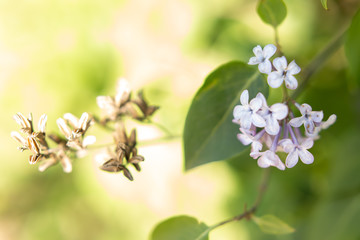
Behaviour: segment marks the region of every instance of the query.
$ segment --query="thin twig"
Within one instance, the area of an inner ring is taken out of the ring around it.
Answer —
[[[211,226],[209,231],[214,229],[225,224],[236,221],[239,221],[245,218],[249,218],[253,213],[255,213],[262,200],[265,193],[267,189],[270,175],[270,168],[268,168],[264,170],[264,174],[260,185],[258,194],[256,199],[253,205],[250,209],[246,210],[242,213],[231,218],[218,223],[212,226]]]

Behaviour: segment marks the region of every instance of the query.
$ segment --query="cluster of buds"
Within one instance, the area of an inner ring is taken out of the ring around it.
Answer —
[[[80,119],[69,113],[64,114],[63,118],[58,118],[56,122],[62,135],[54,134],[46,134],[45,129],[47,118],[47,114],[41,115],[38,125],[38,131],[34,131],[33,123],[31,113],[28,118],[18,112],[14,117],[15,121],[21,126],[20,133],[15,131],[11,132],[11,136],[22,145],[18,148],[20,151],[29,150],[33,153],[29,157],[30,164],[35,164],[40,162],[39,171],[44,171],[50,167],[59,163],[62,165],[64,172],[68,173],[72,171],[71,157],[75,157],[80,158],[86,155],[88,146],[95,143],[96,139],[95,136],[85,136],[89,128],[96,122],[112,130],[113,132],[115,148],[112,153],[108,148],[108,154],[103,159],[100,169],[109,172],[122,172],[130,180],[134,180],[128,168],[128,165],[133,165],[137,171],[141,170],[139,163],[144,161],[144,157],[137,154],[136,141],[136,129],[132,130],[130,136],[126,136],[126,131],[123,122],[123,117],[128,116],[134,119],[141,121],[149,120],[149,118],[159,107],[149,105],[143,96],[142,90],[137,94],[137,98],[132,99],[128,82],[124,79],[120,79],[117,84],[116,93],[115,97],[105,96],[101,96],[97,97],[97,103],[102,110],[104,115],[101,121],[85,112],[81,115]],[[106,125],[111,122],[116,124],[116,130]],[[56,147],[50,147],[46,139],[50,139]]]
[[[144,161],[144,157],[137,154],[136,141],[136,131],[134,128],[131,133],[128,137],[125,131],[125,127],[121,124],[117,124],[116,130],[113,134],[115,146],[115,151],[110,151],[108,148],[108,152],[104,154],[100,154],[96,157],[98,161],[102,162],[100,169],[109,172],[123,172],[124,176],[128,178],[131,182],[133,179],[132,175],[127,167],[130,164],[134,166],[137,171],[141,170],[139,163]]]
[[[110,121],[114,121],[121,120],[121,118],[125,116],[129,116],[136,120],[143,121],[149,118],[159,107],[155,106],[149,106],[143,96],[143,92],[140,90],[136,99],[131,99],[131,92],[128,81],[123,78],[120,78],[117,84],[116,90],[116,94],[114,97],[108,96],[98,96],[96,100],[98,105],[103,111],[103,118],[99,122],[100,124],[105,125]]]
[[[80,120],[68,112],[64,117],[67,122],[61,118],[56,121],[61,132],[65,135],[66,139],[55,134],[46,134],[45,129],[47,119],[47,115],[43,114],[40,118],[38,125],[38,131],[35,133],[33,125],[31,113],[27,119],[20,112],[13,116],[15,120],[21,127],[20,131],[26,136],[21,135],[20,133],[15,131],[11,132],[11,136],[21,144],[20,151],[29,150],[33,153],[29,158],[30,164],[35,164],[40,161],[39,171],[44,171],[48,168],[59,163],[62,165],[64,172],[68,173],[72,171],[72,166],[69,154],[74,153],[79,157],[84,155],[85,148],[90,144],[95,142],[96,138],[93,136],[84,137],[86,130],[90,127],[91,120],[88,113],[83,113],[83,114]],[[57,145],[51,149],[48,143],[46,137],[52,140]],[[75,130],[70,130],[68,124],[72,125]]]
[[[313,163],[314,159],[313,155],[307,150],[313,146],[314,140],[319,139],[319,133],[322,129],[326,129],[336,121],[336,115],[331,115],[327,121],[323,121],[323,111],[312,111],[311,106],[305,103],[301,105],[292,100],[287,99],[285,103],[276,103],[269,107],[265,98],[262,93],[258,93],[249,103],[249,95],[248,90],[244,90],[240,97],[240,105],[235,106],[233,113],[234,118],[233,122],[240,125],[240,132],[237,136],[240,142],[246,145],[251,145],[251,157],[258,160],[258,165],[263,168],[273,166],[285,171],[285,167],[290,168],[294,167],[300,159],[303,163],[308,164]],[[259,64],[258,68],[260,72],[268,74],[267,80],[270,87],[277,88],[284,82],[286,87],[290,89],[295,89],[298,85],[297,81],[293,75],[299,73],[300,69],[293,60],[288,66],[285,57],[275,58],[272,65],[269,59],[276,53],[276,47],[270,43],[262,49],[260,46],[256,46],[253,50],[255,57],[250,58],[249,65]],[[292,104],[301,112],[301,117],[295,117],[291,108],[288,107]],[[279,152],[284,152],[288,154],[284,163],[276,153]],[[304,132],[299,128],[304,124]],[[277,71],[271,72],[274,67]]]

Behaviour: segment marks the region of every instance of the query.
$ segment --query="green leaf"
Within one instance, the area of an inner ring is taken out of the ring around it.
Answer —
[[[327,1],[328,0],[321,0],[321,3],[325,10],[328,10]]]
[[[201,223],[196,219],[192,217],[186,216],[177,216],[168,219],[158,224],[152,233],[151,240],[208,240],[208,234],[211,229],[203,223]]]
[[[347,38],[345,44],[345,53],[349,63],[349,68],[351,77],[355,79],[360,85],[360,49],[359,45],[360,41],[360,10],[359,10],[352,20],[352,22],[347,32]]]
[[[282,0],[260,0],[257,9],[258,14],[263,21],[264,22],[271,25],[275,28],[284,20],[287,14],[287,11],[286,6]]]
[[[295,229],[276,217],[272,215],[266,215],[261,217],[257,217],[253,215],[251,218],[260,228],[264,233],[279,235],[284,234],[288,234],[292,233],[296,230]]]
[[[232,123],[234,106],[241,103],[239,98],[243,90],[248,89],[250,97],[254,97],[258,92],[262,92],[266,97],[268,93],[268,87],[265,80],[256,67],[251,67],[244,63],[240,62],[230,62],[219,67],[206,78],[204,83],[195,96],[188,112],[185,124],[183,139],[184,143],[185,161],[185,169],[188,170],[200,165],[215,161],[225,160],[238,155],[246,148],[238,141],[236,136],[239,131],[239,125]]]

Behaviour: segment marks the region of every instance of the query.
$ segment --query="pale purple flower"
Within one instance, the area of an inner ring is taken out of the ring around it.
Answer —
[[[262,131],[257,134],[256,133],[255,131],[245,130],[247,129],[240,128],[241,133],[237,134],[237,137],[240,142],[244,145],[248,145],[251,144],[251,151],[250,155],[251,157],[252,153],[256,153],[260,151],[261,150],[263,146],[261,142],[260,143],[260,138],[262,137],[265,132],[266,131]]]
[[[285,166],[283,162],[281,161],[279,157],[275,152],[270,150],[266,150],[265,152],[258,152],[257,154],[253,154],[253,158],[259,158],[257,164],[258,162],[258,166],[262,168],[267,168],[271,166],[277,167],[277,168],[281,170],[285,170]]]
[[[265,129],[267,133],[271,135],[275,135],[279,133],[280,127],[278,120],[284,119],[288,114],[288,109],[287,105],[280,103],[273,104],[271,107],[268,107],[267,102],[263,94],[259,93],[258,93],[256,97],[257,99],[261,99],[262,103],[262,107],[258,113],[259,114],[265,119],[266,123]]]
[[[296,64],[294,60],[288,65],[285,56],[280,57],[276,58],[272,61],[274,66],[277,71],[270,72],[267,79],[269,86],[273,88],[277,88],[281,86],[281,85],[285,80],[285,86],[289,89],[296,89],[298,85],[298,83],[296,79],[293,75],[297,74],[301,71],[300,67]]]
[[[299,110],[303,116],[295,118],[290,120],[289,124],[294,127],[300,127],[303,123],[307,134],[313,134],[315,129],[315,126],[320,124],[323,118],[323,112],[321,111],[312,111],[312,109],[310,105],[304,103],[303,105],[296,104],[296,106]],[[334,122],[336,120],[336,116],[335,118]]]
[[[313,155],[307,150],[311,148],[312,147],[314,142],[312,138],[306,138],[301,144],[295,143],[292,140],[288,139],[283,139],[280,143],[283,147],[284,151],[289,154],[288,155],[286,159],[286,166],[287,168],[291,168],[295,166],[300,158],[303,163],[305,164],[309,164],[313,163],[314,159]]]
[[[262,105],[262,100],[258,98],[256,98],[252,99],[249,104],[249,95],[248,90],[244,90],[241,95],[240,97],[240,101],[242,105],[239,105],[235,106],[234,111],[233,109],[234,122],[239,123],[242,128],[246,129],[250,129],[252,125],[252,124],[257,127],[265,127],[266,123],[264,119],[258,114],[257,113],[261,107]]]
[[[261,46],[257,45],[257,46],[253,48],[253,52],[255,55],[255,57],[251,57],[248,63],[250,65],[255,65],[259,64],[258,67],[258,68],[261,73],[265,73],[268,74],[271,72],[272,68],[272,67],[271,63],[269,59],[275,54],[276,50],[276,46],[272,44],[268,44],[262,50]]]

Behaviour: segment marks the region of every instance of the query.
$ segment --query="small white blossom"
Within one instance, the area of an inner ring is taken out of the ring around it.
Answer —
[[[262,105],[262,100],[258,98],[256,98],[252,99],[249,104],[249,95],[248,90],[244,90],[241,95],[240,97],[240,101],[242,105],[238,105],[234,107],[233,113],[234,119],[233,121],[240,124],[242,128],[246,129],[250,129],[252,124],[257,127],[265,127],[266,123],[264,119],[258,114],[257,113],[261,107]]]
[[[296,89],[298,85],[298,83],[296,79],[293,75],[297,74],[301,71],[300,67],[296,64],[294,60],[288,65],[285,56],[280,57],[276,58],[272,61],[274,66],[277,71],[271,72],[268,76],[267,80],[270,87],[275,88],[276,88],[280,87],[283,82],[284,80],[285,82],[285,86],[289,89]]]
[[[310,105],[304,103],[303,105],[296,104],[296,106],[299,110],[303,116],[295,118],[290,120],[289,124],[294,127],[300,127],[303,123],[307,134],[313,134],[315,129],[316,124],[320,124],[323,118],[323,112],[321,111],[312,111],[312,109]]]
[[[255,55],[255,57],[251,57],[248,63],[250,65],[254,65],[259,64],[258,67],[258,68],[261,73],[265,73],[267,74],[271,72],[272,68],[272,67],[271,63],[269,59],[275,54],[276,50],[276,46],[272,44],[268,44],[262,49],[258,44],[257,46],[253,48],[253,52]]]
[[[311,138],[307,138],[300,144],[295,144],[289,139],[283,139],[280,143],[283,147],[284,151],[289,154],[288,155],[286,159],[286,168],[290,168],[294,167],[297,163],[300,157],[301,161],[305,164],[309,164],[313,163],[314,159],[313,155],[307,150],[311,148],[312,147],[314,142]]]
[[[268,150],[264,152],[258,152],[258,153],[253,155],[253,159],[254,157],[255,159],[259,157],[258,162],[257,162],[259,167],[263,168],[267,168],[271,166],[272,166],[276,167],[281,170],[285,170],[285,166],[283,162],[280,159],[278,155],[274,152],[270,150]]]
[[[241,128],[240,129],[241,133],[237,134],[237,137],[240,142],[244,145],[248,145],[251,144],[251,150],[250,157],[253,152],[257,153],[258,152],[262,149],[263,145],[262,144],[259,140],[263,134],[263,132],[256,135],[255,136],[255,131],[251,131]]]
[[[278,120],[283,120],[288,114],[288,109],[287,105],[280,103],[273,104],[271,107],[268,107],[267,102],[263,94],[259,93],[258,93],[256,97],[257,99],[261,99],[262,103],[262,107],[258,113],[265,119],[266,123],[265,129],[267,133],[271,135],[275,135],[279,133],[280,127]]]

